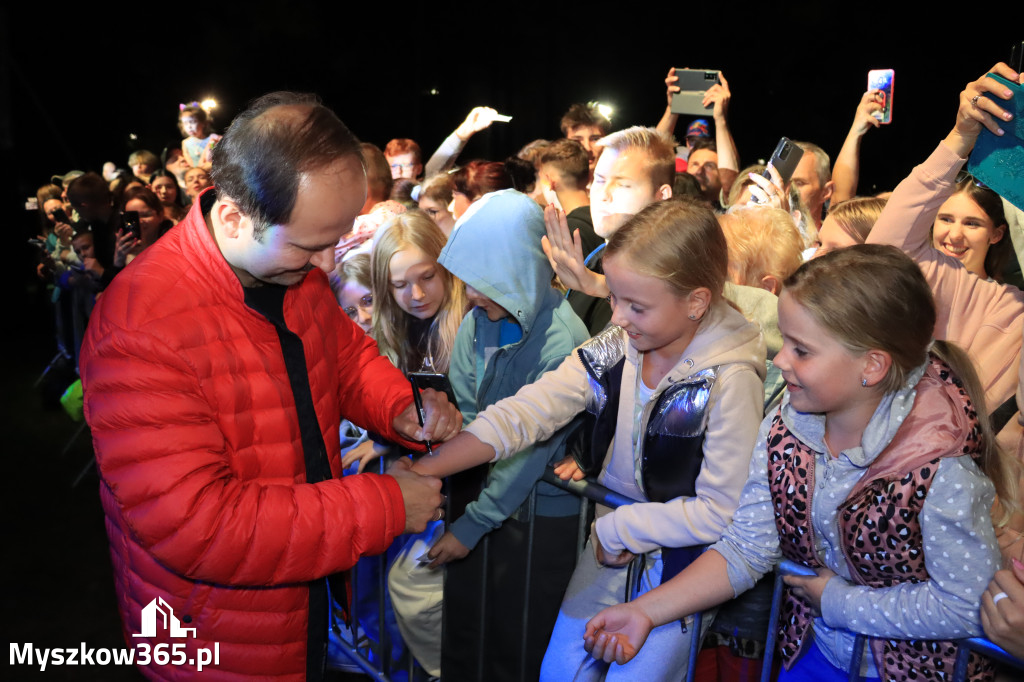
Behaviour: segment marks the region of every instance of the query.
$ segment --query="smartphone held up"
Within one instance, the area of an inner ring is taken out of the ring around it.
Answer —
[[[893,93],[894,81],[894,69],[877,69],[869,71],[868,76],[868,89],[879,91],[882,96],[881,109],[873,114],[878,121],[883,124],[887,124],[891,123],[892,117]]]

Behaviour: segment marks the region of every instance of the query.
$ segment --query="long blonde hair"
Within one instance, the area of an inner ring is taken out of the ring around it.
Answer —
[[[390,262],[395,254],[405,249],[417,248],[436,262],[446,242],[446,236],[425,213],[416,208],[397,216],[379,230],[371,256],[371,278],[374,303],[371,334],[377,342],[381,352],[405,373],[421,369],[409,365],[419,350],[431,361],[433,371],[447,374],[456,333],[467,308],[464,284],[441,266],[437,264],[437,273],[444,285],[444,299],[430,326],[426,349],[412,349],[409,329],[410,315],[399,307],[391,290],[390,277]]]
[[[1009,458],[1002,455],[996,444],[981,384],[973,365],[964,351],[951,342],[931,341],[937,313],[930,288],[918,266],[898,248],[884,245],[861,244],[829,252],[802,265],[785,283],[785,290],[824,328],[841,344],[853,353],[863,353],[871,349],[885,350],[893,359],[888,374],[880,385],[886,393],[896,391],[905,384],[911,372],[926,361],[929,350],[946,363],[960,380],[976,411],[981,433],[979,466],[994,484],[1002,508],[995,522],[1005,523],[1010,513],[1017,508],[1016,495],[1018,477]]]

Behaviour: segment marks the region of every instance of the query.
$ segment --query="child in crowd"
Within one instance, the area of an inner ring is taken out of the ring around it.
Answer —
[[[856,197],[831,206],[818,232],[815,247],[814,258],[837,249],[864,243],[870,231],[881,215],[886,203],[886,199],[871,197]]]
[[[193,167],[186,171],[184,175],[186,197],[190,206],[203,191],[212,184],[211,176],[205,168],[201,167]]]
[[[430,551],[431,569],[446,563],[445,618],[446,649],[443,653],[442,679],[475,680],[480,662],[485,680],[536,680],[561,600],[575,565],[579,498],[539,480],[548,466],[564,458],[572,423],[491,469],[485,490],[469,504]],[[553,271],[539,245],[545,231],[543,212],[534,200],[516,190],[505,190],[485,195],[465,213],[438,261],[466,284],[468,300],[476,306],[459,327],[449,374],[465,423],[471,422],[476,413],[553,370],[590,335],[571,307],[551,285]],[[531,510],[530,495],[536,490],[536,510]],[[484,603],[487,615],[482,631],[480,625]],[[486,536],[486,550],[478,544]]]
[[[451,352],[459,325],[468,307],[463,284],[436,262],[446,242],[444,234],[428,217],[416,209],[399,215],[382,228],[375,241],[371,258],[371,280],[373,284],[374,302],[372,333],[382,351],[402,372],[426,371],[446,373],[450,362]]]
[[[187,212],[181,199],[182,194],[175,176],[171,171],[161,168],[152,173],[148,186],[158,198],[164,209],[164,215],[175,224],[184,218]]]
[[[455,223],[455,218],[448,209],[453,199],[454,183],[449,173],[442,173],[427,178],[421,186],[418,203],[418,207],[425,212],[438,226],[446,236],[450,235]]]
[[[854,662],[861,675],[889,680],[936,679],[953,668],[955,646],[948,640],[980,634],[978,600],[1000,561],[989,512],[993,502],[993,479],[1000,494],[1008,483],[987,422],[983,396],[973,369],[961,350],[939,343],[929,352],[936,311],[926,280],[912,261],[891,246],[860,245],[836,251],[804,264],[786,283],[778,306],[784,345],[774,362],[787,380],[788,392],[779,411],[763,420],[739,508],[721,540],[672,581],[629,604],[606,609],[587,625],[586,642],[595,657],[623,664],[640,654],[651,627],[712,607],[749,588],[782,557],[815,569],[817,577],[790,577],[779,623],[783,672],[779,680],[846,680],[855,631],[869,635],[872,655]],[[982,673],[975,659],[972,680]]]
[[[339,305],[351,320],[367,333],[371,330],[373,303],[369,254],[357,254],[341,261],[330,278],[331,286]]]
[[[691,561],[704,545],[716,541],[729,522],[738,500],[761,412],[765,349],[760,331],[722,298],[727,268],[727,249],[723,233],[710,209],[672,201],[653,203],[612,234],[602,259],[616,324],[582,346],[556,369],[514,395],[487,408],[461,434],[441,447],[438,456],[421,459],[413,469],[443,475],[496,457],[505,458],[550,435],[584,411],[590,413],[591,447],[579,461],[565,461],[555,470],[563,479],[598,473],[601,484],[642,502],[610,510],[600,506],[587,548],[581,556],[566,593],[542,668],[541,680],[571,680],[589,659],[582,646],[585,622],[601,608],[628,599],[626,566],[635,556],[646,555],[639,591],[647,592]],[[630,665],[610,671],[613,678],[636,680],[677,680],[684,676],[689,655],[689,637],[676,622],[657,629],[653,648]]]
[[[209,170],[212,165],[212,153],[221,136],[212,132],[211,121],[206,111],[196,101],[188,105],[180,105],[178,124],[183,137],[182,150],[188,163],[194,167],[201,167]]]
[[[460,322],[468,307],[463,284],[436,262],[446,241],[440,229],[420,210],[412,210],[396,216],[376,233],[371,259],[371,276],[373,300],[371,335],[377,342],[381,352],[405,373],[421,371],[446,374],[451,360],[452,350]],[[397,616],[405,616],[407,622],[416,617],[415,626],[402,628],[402,638],[424,670],[435,676],[440,675],[440,649],[435,634],[441,627],[440,584],[435,585],[436,595],[427,593],[422,598],[436,608],[426,609],[398,596],[404,589],[391,583],[395,599],[390,600]],[[415,558],[424,554],[443,532],[443,521],[429,523],[425,531],[396,542],[390,554]],[[368,462],[382,453],[381,448],[361,448],[360,453],[345,457],[342,464],[349,467],[358,457],[361,471]],[[406,587],[406,594],[414,589]]]

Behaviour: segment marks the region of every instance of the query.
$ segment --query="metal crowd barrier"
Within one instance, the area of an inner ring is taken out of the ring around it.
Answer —
[[[769,682],[771,675],[777,637],[777,622],[781,605],[784,584],[783,577],[792,575],[801,576],[816,576],[814,570],[784,559],[776,567],[772,606],[765,648],[765,654],[761,676],[762,682]],[[952,682],[965,682],[969,655],[974,651],[1000,663],[1024,671],[1024,660],[1016,658],[983,636],[959,640],[957,655]],[[857,682],[862,679],[859,673],[868,637],[862,634],[856,634],[849,667],[849,682]]]
[[[378,622],[380,626],[380,642],[356,642],[353,647],[342,643],[342,652],[373,679],[388,682],[392,679],[391,642],[385,625],[386,555],[360,560],[378,562]],[[580,496],[588,503],[581,505],[577,530],[577,557],[583,550],[594,503],[614,508],[637,501],[591,481],[561,481],[549,467],[541,480]],[[777,621],[782,599],[783,577],[789,575],[815,575],[812,569],[783,559],[776,567],[769,630],[766,634],[765,652],[760,682],[770,682],[777,638]],[[1024,660],[1018,659],[985,638],[979,637],[960,640],[952,682],[965,682],[969,653],[975,651],[1005,665],[1024,671]],[[696,613],[691,631],[691,647],[686,682],[694,682],[700,648],[701,614]],[[859,672],[867,641],[866,635],[857,634],[851,659],[849,681],[856,682],[861,679]],[[426,680],[427,675],[410,656],[404,671],[409,681]],[[627,568],[627,585],[636,585],[640,568],[638,556]],[[536,493],[534,489],[529,500],[531,521],[535,515]],[[601,668],[608,665],[594,661],[594,679],[602,677]],[[484,552],[485,567],[488,537],[484,536],[479,551]],[[478,680],[482,680],[482,650],[478,659]],[[520,671],[524,669],[525,645],[520,656]],[[526,591],[530,584],[528,557],[527,562]],[[353,598],[353,621],[359,623]],[[353,578],[352,593],[357,594],[358,585]],[[370,661],[370,650],[379,666]],[[529,532],[532,538],[532,520]]]

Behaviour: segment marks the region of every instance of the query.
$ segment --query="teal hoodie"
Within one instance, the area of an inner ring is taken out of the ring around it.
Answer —
[[[464,282],[511,313],[508,319],[518,325],[521,339],[501,345],[503,321],[491,322],[480,308],[473,308],[462,321],[455,342],[448,374],[467,425],[479,411],[540,378],[543,373],[555,368],[590,335],[569,304],[551,285],[553,272],[541,248],[541,238],[545,233],[543,212],[535,201],[514,190],[504,190],[484,195],[459,219],[437,261]],[[526,505],[531,490],[537,486],[537,514],[543,516],[568,516],[578,512],[578,498],[539,480],[547,465],[564,458],[566,440],[577,424],[573,421],[546,441],[539,442],[510,459],[495,464],[488,477],[488,484],[478,499],[467,506],[465,514],[453,523],[450,530],[461,543],[471,550],[484,534],[500,526],[507,517],[528,520]],[[515,330],[505,329],[505,338],[518,336]]]

